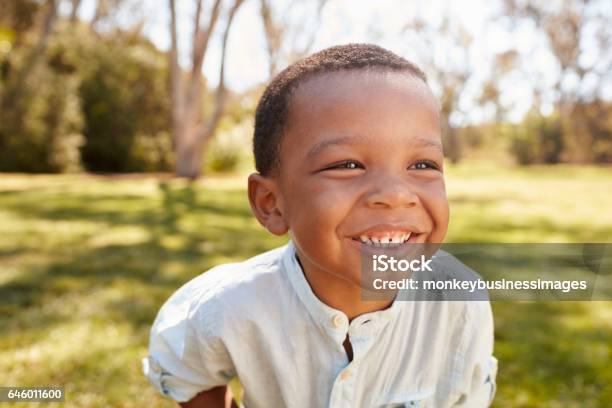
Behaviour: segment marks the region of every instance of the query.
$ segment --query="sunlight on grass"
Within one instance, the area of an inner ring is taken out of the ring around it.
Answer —
[[[287,242],[287,237],[273,237],[262,229],[251,214],[245,191],[245,175],[208,178],[193,183],[150,176],[102,176],[72,175],[52,176],[0,175],[0,385],[64,384],[68,393],[65,407],[170,407],[175,405],[157,394],[140,372],[140,358],[146,354],[149,328],[160,306],[176,288],[218,263],[242,260]],[[612,235],[612,214],[609,210],[612,169],[568,166],[509,169],[483,165],[447,167],[447,187],[453,215],[447,241],[451,242],[609,242]],[[607,407],[612,399],[611,382],[612,306],[610,302],[495,302],[494,306],[496,330],[496,354],[500,361],[496,407]],[[233,383],[234,392],[240,392],[239,384]]]

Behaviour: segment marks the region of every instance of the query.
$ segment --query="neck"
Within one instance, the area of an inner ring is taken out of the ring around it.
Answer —
[[[303,263],[298,254],[297,259],[302,268],[306,279],[312,290],[319,300],[333,308],[342,311],[348,318],[350,322],[356,317],[365,313],[387,309],[393,302],[393,300],[382,300],[370,301],[362,299],[362,288],[358,285],[346,279],[340,278],[311,266]]]

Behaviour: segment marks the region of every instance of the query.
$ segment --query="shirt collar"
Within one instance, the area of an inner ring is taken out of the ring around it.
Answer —
[[[379,333],[388,323],[396,317],[405,301],[396,299],[388,309],[366,313],[356,317],[349,325],[348,319],[345,313],[330,306],[321,301],[313,292],[296,257],[296,251],[295,244],[290,240],[283,252],[282,259],[282,268],[295,292],[317,325],[336,342],[342,344],[349,330],[351,336],[373,336]]]

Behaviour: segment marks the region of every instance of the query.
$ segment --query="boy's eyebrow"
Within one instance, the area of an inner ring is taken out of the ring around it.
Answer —
[[[366,139],[366,137],[362,135],[353,135],[351,136],[342,136],[331,139],[321,141],[321,142],[317,143],[311,148],[307,154],[307,157],[313,157],[321,151],[330,146],[337,145],[341,145],[348,144],[356,139]]]
[[[321,151],[330,146],[337,145],[342,145],[349,144],[357,139],[368,139],[367,137],[362,135],[357,134],[350,136],[342,136],[327,140],[325,140],[315,144],[307,153],[307,157],[313,157]],[[431,138],[420,137],[419,136],[411,138],[411,142],[417,145],[424,147],[432,147],[438,149],[442,152],[442,145],[440,142],[429,139]]]

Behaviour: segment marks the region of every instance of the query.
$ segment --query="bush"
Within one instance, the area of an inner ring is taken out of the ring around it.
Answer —
[[[24,41],[7,53],[0,54],[0,171],[51,172],[79,171],[82,167],[94,171],[149,171],[170,170],[172,149],[169,131],[171,122],[166,57],[147,40],[137,35],[119,32],[95,35],[88,26],[59,22],[44,55],[35,55],[34,44]]]
[[[169,157],[157,150],[162,147],[171,152],[170,137],[168,133],[171,122],[167,83],[166,59],[148,41],[138,38],[120,38],[115,37],[97,43],[87,51],[87,58],[90,62],[84,74],[80,92],[85,120],[85,143],[81,151],[84,164],[88,170],[117,172],[128,171],[167,170],[171,165]]]
[[[554,115],[546,117],[534,112],[529,112],[521,124],[515,125],[510,133],[510,151],[519,164],[524,165],[539,163],[551,164],[560,162],[562,153],[564,148],[562,127],[558,115]]]
[[[59,71],[46,64],[45,60],[32,58],[32,47],[25,47],[12,51],[3,63],[6,68],[0,91],[0,171],[55,172],[76,171],[81,168],[79,149],[83,139],[81,134],[82,118],[78,93],[78,78],[63,71]]]
[[[139,171],[153,171],[170,170],[173,165],[172,143],[171,134],[166,131],[160,131],[154,135],[144,134],[137,134],[134,139],[130,152],[131,160],[130,159],[131,169]]]
[[[242,122],[234,125],[227,129],[221,126],[215,137],[211,142],[206,152],[205,169],[208,172],[218,173],[225,172],[233,172],[248,166],[251,161],[251,149],[252,123],[248,118]]]
[[[527,132],[519,131],[513,135],[510,146],[510,151],[518,163],[522,165],[534,164],[537,160],[537,142],[533,135]]]

